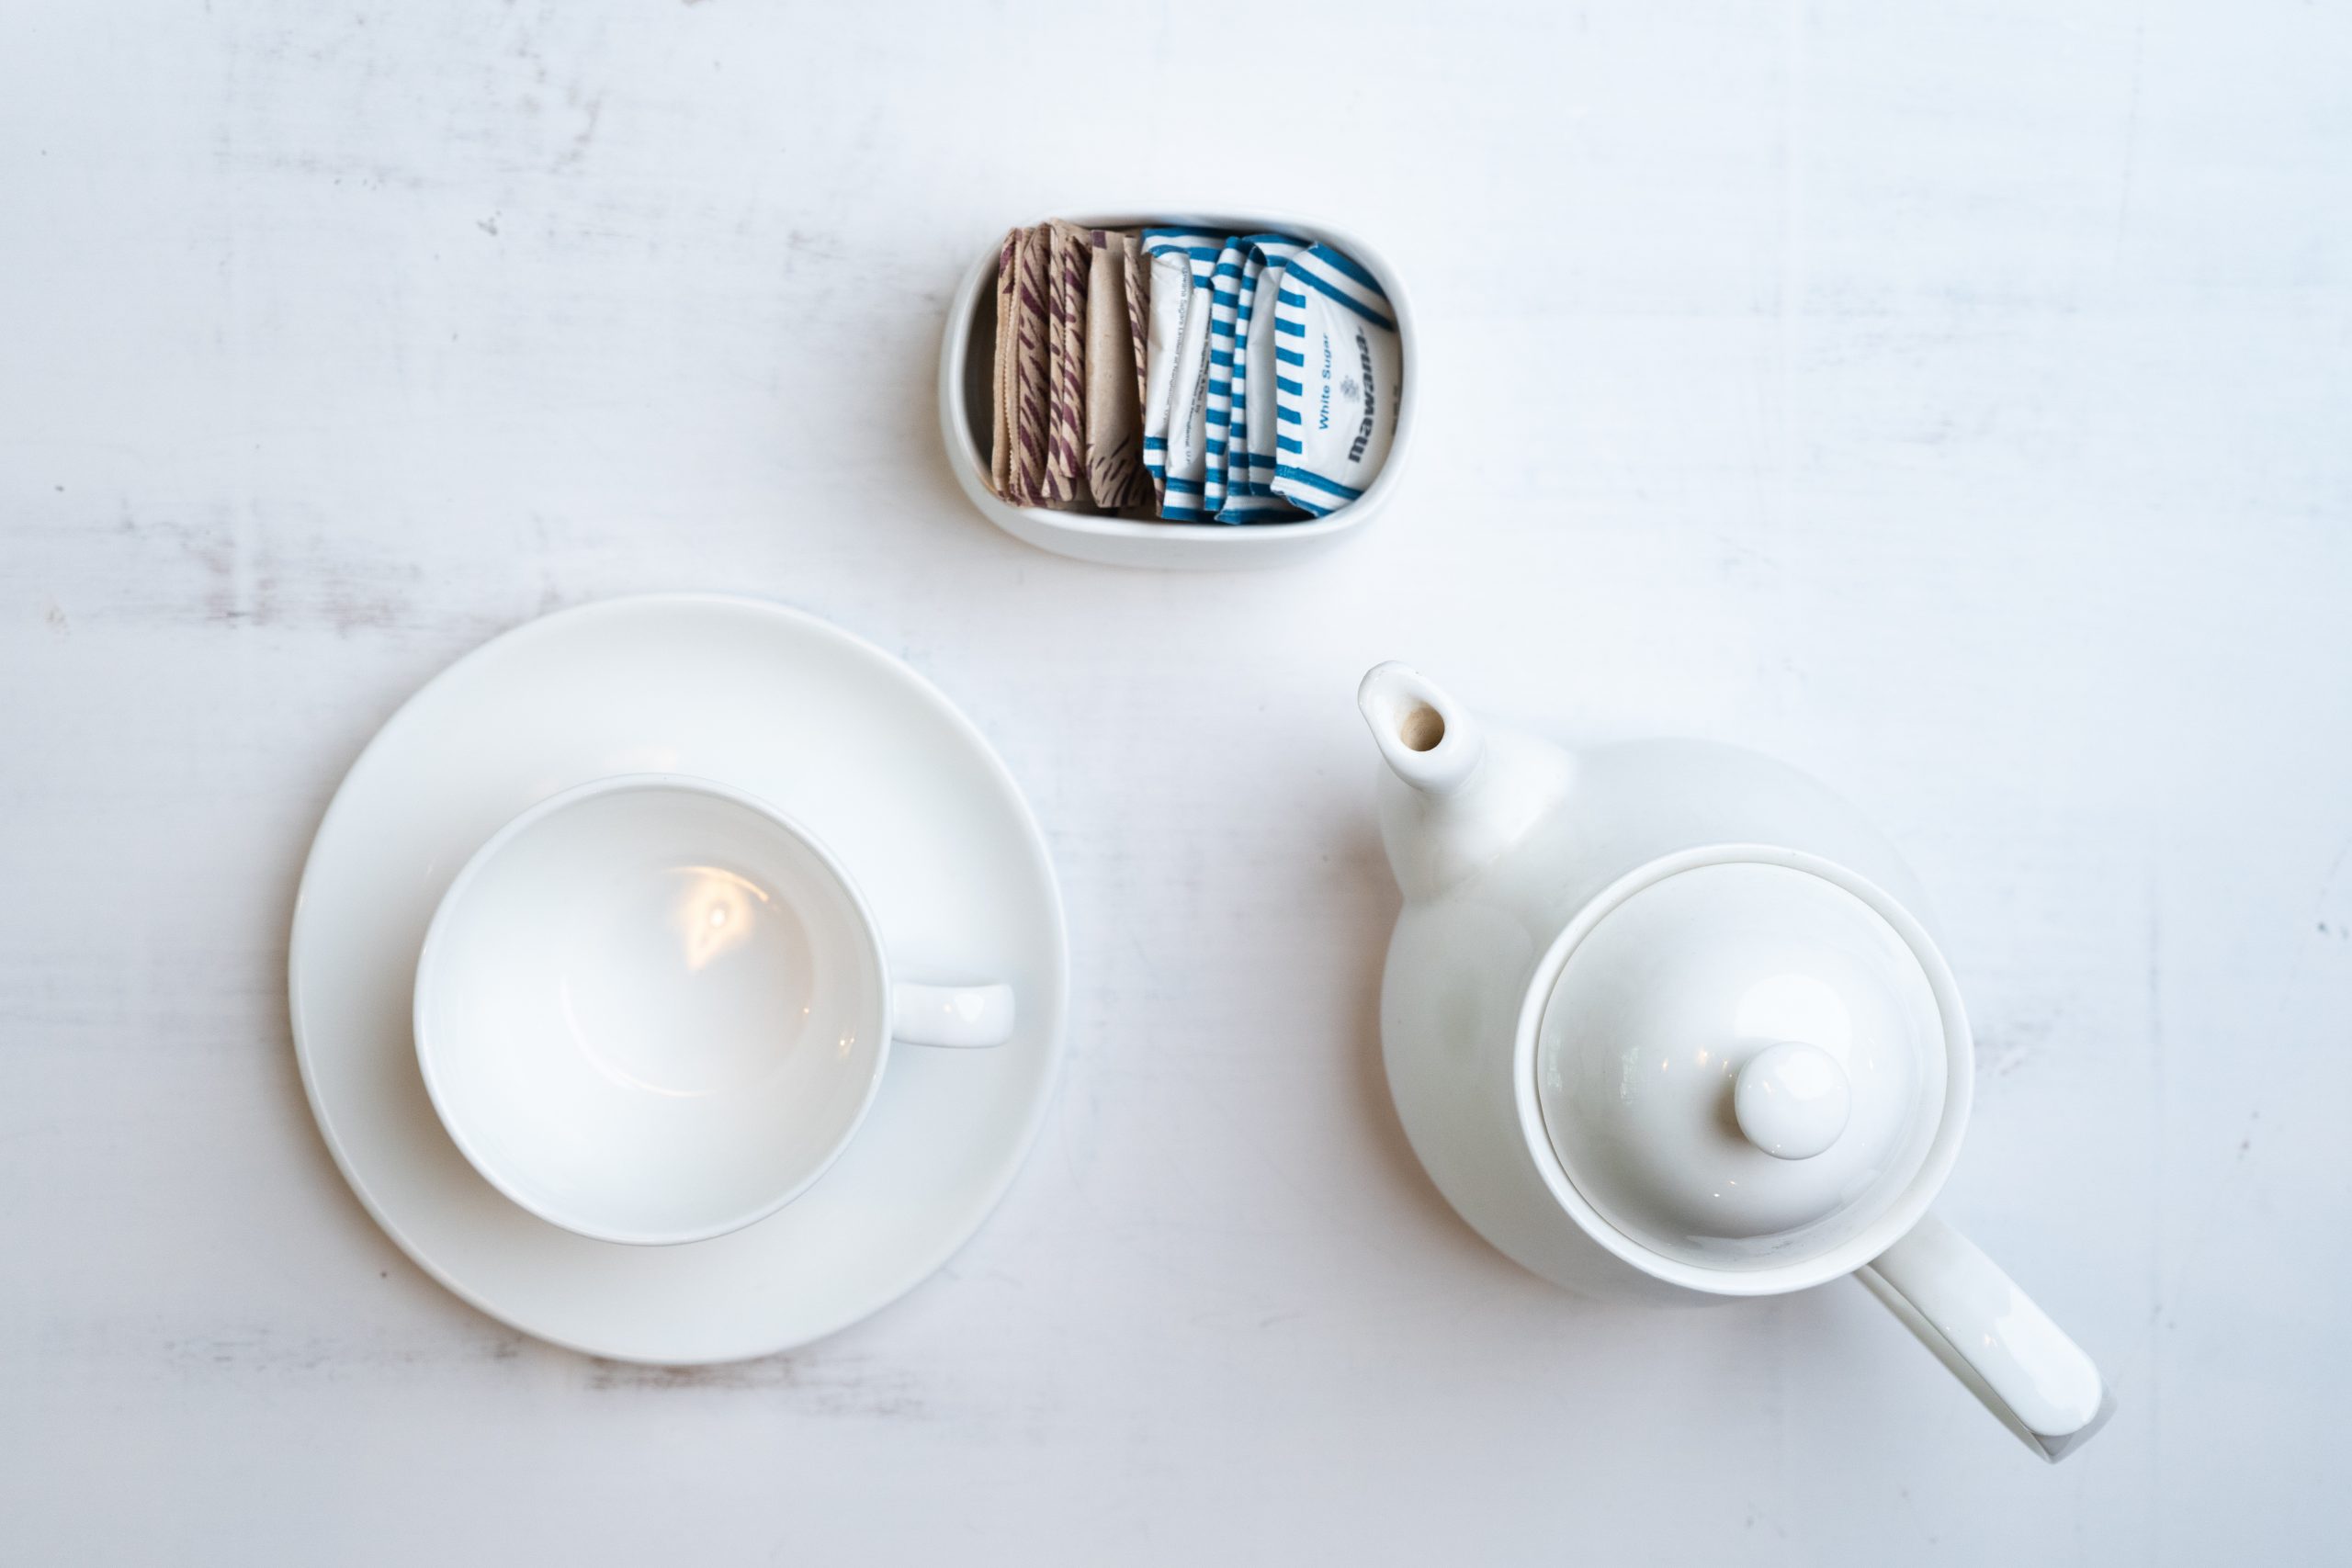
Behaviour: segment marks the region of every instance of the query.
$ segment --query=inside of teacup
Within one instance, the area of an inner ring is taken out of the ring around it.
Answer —
[[[468,872],[435,931],[419,1008],[420,1038],[435,1101],[466,1154],[507,1195],[551,1221],[606,1240],[675,1241],[718,1234],[762,1216],[816,1179],[861,1118],[883,1052],[883,974],[854,896],[816,847],[756,807],[721,794],[658,783],[591,794],[521,825]]]

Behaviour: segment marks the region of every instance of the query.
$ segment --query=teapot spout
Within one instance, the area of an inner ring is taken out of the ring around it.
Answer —
[[[1407,785],[1431,796],[1449,796],[1460,793],[1476,774],[1485,755],[1485,736],[1477,723],[1437,685],[1402,662],[1387,661],[1369,671],[1359,686],[1358,705],[1388,766]]]
[[[1491,733],[1436,684],[1406,665],[1390,661],[1370,671],[1361,684],[1358,703],[1390,773],[1381,788],[1380,817],[1384,843],[1393,871],[1408,901],[1433,897],[1486,873],[1561,805],[1574,781],[1575,762],[1568,753],[1544,741],[1502,729]]]

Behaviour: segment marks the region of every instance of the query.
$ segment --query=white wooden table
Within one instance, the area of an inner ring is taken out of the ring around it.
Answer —
[[[1201,8],[787,8],[752,4],[22,0],[0,17],[0,1549],[8,1562],[2312,1562],[2343,1551],[2352,1069],[2352,17],[2330,6],[1335,6],[1237,38]],[[752,590],[814,610],[904,656],[968,709],[1028,789],[1065,880],[1076,973],[1069,1061],[1048,1131],[1000,1213],[942,1276],[865,1325],[793,1357],[680,1375],[594,1362],[521,1338],[444,1294],[375,1230],[330,1165],[298,1088],[281,985],[292,884],[341,771],[404,695],[477,641],[556,605],[671,586]],[[1934,889],[1982,1039],[1977,1121],[1946,1203],[2106,1365],[2121,1414],[2063,1468],[2037,1465],[1855,1287],[1695,1314],[1593,1308],[1516,1271],[1450,1215],[1402,1143],[1376,1059],[1376,967],[1396,897],[1374,841],[1354,679],[1386,656],[1572,737],[1691,732],[1758,745],[1833,780],[1892,830]],[[1010,220],[1154,199],[1324,211],[1391,251],[1425,318],[1428,389],[1412,483],[1367,537],[1291,573],[1185,578],[1074,566],[998,536],[956,493],[931,412],[940,312],[963,265]],[[1285,38],[1315,62],[1303,94],[1266,51]]]

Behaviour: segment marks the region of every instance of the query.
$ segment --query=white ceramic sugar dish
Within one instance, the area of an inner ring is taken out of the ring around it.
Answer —
[[[1361,529],[1389,504],[1411,445],[1419,393],[1420,344],[1411,303],[1395,266],[1365,241],[1329,225],[1272,213],[1193,210],[1071,218],[1088,227],[1124,229],[1171,226],[1231,234],[1276,231],[1333,245],[1368,270],[1379,282],[1392,307],[1402,351],[1401,389],[1394,440],[1380,473],[1359,498],[1322,517],[1274,524],[1183,524],[1014,506],[994,493],[989,481],[997,245],[991,242],[967,274],[949,310],[939,372],[939,414],[949,464],[972,503],[999,526],[1026,543],[1063,555],[1104,564],[1178,570],[1236,570],[1291,563],[1329,547]]]
[[[454,1141],[483,1177],[514,1201],[550,1223],[600,1241],[674,1245],[718,1236],[763,1219],[814,1184],[857,1132],[881,1080],[892,1036],[918,1045],[996,1046],[1012,1033],[1013,993],[1004,985],[938,987],[892,982],[877,925],[844,866],[807,830],[757,797],[713,782],[674,775],[632,775],[596,780],[544,799],[493,834],[453,881],[426,934],[414,988],[415,1040],[425,1087]]]

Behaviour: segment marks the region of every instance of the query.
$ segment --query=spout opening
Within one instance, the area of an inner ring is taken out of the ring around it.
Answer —
[[[1426,795],[1449,795],[1464,788],[1479,767],[1485,752],[1479,727],[1439,689],[1408,667],[1394,661],[1376,666],[1364,677],[1358,693],[1359,708],[1387,765],[1403,783]]]
[[[1425,702],[1415,705],[1404,715],[1397,727],[1398,739],[1408,750],[1417,752],[1426,752],[1435,749],[1445,739],[1446,728],[1443,715]]]

